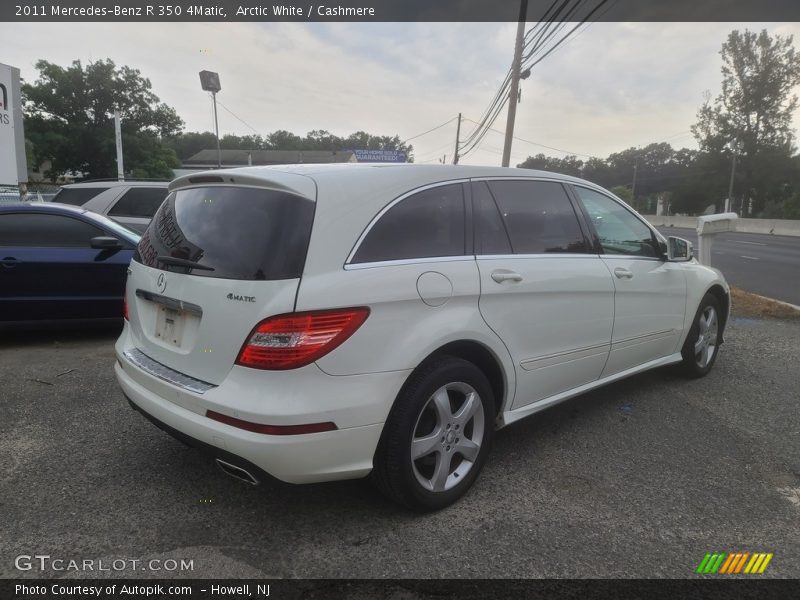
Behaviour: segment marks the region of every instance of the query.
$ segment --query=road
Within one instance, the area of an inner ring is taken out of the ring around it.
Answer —
[[[484,471],[472,490],[458,504],[437,513],[418,516],[388,502],[366,480],[295,487],[273,483],[253,488],[222,474],[209,459],[169,437],[128,407],[112,376],[114,332],[44,334],[0,341],[0,456],[0,577],[75,577],[77,573],[14,569],[15,556],[41,554],[69,560],[141,560],[194,560],[192,572],[125,570],[85,575],[121,577],[260,577],[364,578],[691,577],[707,552],[771,552],[775,555],[763,577],[800,578],[800,413],[797,409],[797,365],[800,361],[800,322],[734,318],[715,368],[706,379],[687,380],[670,369],[658,370],[594,391],[499,431]]]
[[[800,237],[778,236],[735,232],[717,235],[712,248],[711,266],[721,270],[730,284],[751,292],[800,306]],[[697,250],[697,235],[694,229],[659,227],[659,231],[668,236],[672,235],[687,239],[692,242]]]

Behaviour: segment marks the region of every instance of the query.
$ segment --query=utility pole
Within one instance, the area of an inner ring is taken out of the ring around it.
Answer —
[[[460,130],[462,118],[462,113],[459,113],[458,116],[457,130],[456,137],[454,155],[453,164],[457,166],[459,159],[459,146]]]
[[[123,154],[122,147],[121,124],[121,117],[118,111],[114,111],[115,129],[116,151],[117,162],[118,180],[120,181],[124,181],[124,175]]]
[[[517,105],[519,94],[519,87],[522,53],[527,12],[528,0],[521,0],[515,49],[512,70],[511,87],[509,93],[509,103],[504,147],[502,161],[502,167],[508,167],[510,162],[511,147],[513,138],[514,127]]]
[[[731,208],[732,204],[732,198],[734,182],[737,159],[737,154],[735,148],[733,153],[731,173],[730,177],[728,193],[726,200],[725,212],[729,212]]]
[[[635,196],[636,186],[638,167],[638,157],[635,159],[633,175],[632,188],[632,195],[631,204],[635,209]]]

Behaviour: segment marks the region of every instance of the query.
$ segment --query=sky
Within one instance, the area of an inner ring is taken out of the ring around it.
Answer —
[[[516,23],[23,23],[0,23],[0,38],[4,41],[0,61],[20,68],[23,79],[33,81],[38,76],[34,64],[40,58],[66,66],[74,60],[89,61],[110,58],[118,64],[138,68],[151,82],[155,93],[184,119],[187,131],[214,130],[210,96],[199,88],[199,70],[218,71],[223,89],[218,95],[220,132],[244,135],[284,129],[301,135],[319,128],[344,136],[359,130],[408,139],[450,120],[450,124],[412,140],[416,162],[452,161],[458,112],[463,113],[462,139],[468,134],[498,89],[512,60]],[[731,29],[747,29],[794,35],[796,47],[800,48],[800,23],[595,23],[577,33],[532,70],[531,76],[522,83],[511,158],[512,166],[537,153],[601,157],[631,147],[665,140],[676,147],[696,147],[690,131],[706,90],[716,97],[720,89],[721,46]],[[504,135],[490,131],[481,146],[460,161],[464,164],[500,165]],[[505,111],[492,127],[502,133],[506,127]],[[800,131],[799,113],[793,124]]]

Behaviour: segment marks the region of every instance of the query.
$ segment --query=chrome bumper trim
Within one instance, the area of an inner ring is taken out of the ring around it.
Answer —
[[[144,354],[141,350],[135,348],[122,353],[130,362],[149,374],[160,379],[194,393],[201,395],[217,386],[192,377],[172,369],[158,362]]]

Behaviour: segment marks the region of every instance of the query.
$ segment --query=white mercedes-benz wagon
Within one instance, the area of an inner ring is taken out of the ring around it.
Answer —
[[[358,165],[255,167],[192,174],[175,180],[138,246],[127,280],[124,330],[116,345],[116,376],[132,406],[167,432],[210,453],[225,472],[256,485],[270,476],[293,484],[355,478],[370,474],[388,496],[414,509],[436,509],[454,502],[473,484],[486,458],[495,430],[570,397],[645,370],[677,363],[690,376],[706,375],[716,360],[730,306],[729,288],[719,271],[697,263],[686,240],[665,238],[619,198],[584,180],[543,172],[482,166]]]

